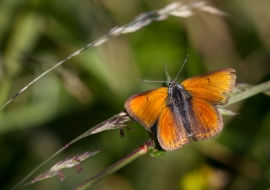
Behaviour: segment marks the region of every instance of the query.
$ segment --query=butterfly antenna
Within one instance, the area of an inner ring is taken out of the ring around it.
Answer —
[[[175,78],[175,82],[176,80],[178,77],[178,76],[180,73],[182,69],[187,61],[189,57],[189,55],[187,55],[186,58],[179,71]]]
[[[143,82],[167,82],[165,81],[153,81],[149,80],[137,79],[138,81]]]

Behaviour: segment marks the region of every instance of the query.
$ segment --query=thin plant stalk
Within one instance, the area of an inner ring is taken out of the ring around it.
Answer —
[[[149,144],[150,140],[139,147],[131,153],[117,162],[112,165],[106,169],[94,176],[89,179],[74,189],[77,190],[84,190],[89,188],[113,173],[117,171],[123,167],[130,163],[141,156],[147,153],[148,151]]]
[[[80,54],[89,48],[96,47],[101,45],[110,39],[114,37],[122,35],[122,34],[134,32],[141,29],[155,21],[161,21],[167,19],[169,16],[184,17],[184,18],[192,16],[194,14],[194,10],[198,10],[221,16],[226,16],[227,14],[213,7],[209,6],[204,2],[195,2],[189,3],[176,2],[169,4],[163,8],[158,10],[146,12],[147,13],[142,13],[136,17],[130,22],[122,26],[113,28],[106,34],[98,39],[86,45],[82,48],[73,53],[65,58],[43,73],[33,80],[20,90],[8,100],[5,104],[0,107],[0,111],[5,107],[33,84],[41,78],[68,60]]]
[[[30,178],[31,174],[32,175],[40,168],[57,155],[73,144],[81,139],[93,134],[94,134],[107,130],[111,130],[124,127],[127,123],[131,121],[131,118],[123,111],[116,115],[101,123],[85,132],[74,139],[68,143],[39,165],[21,180],[13,189],[14,190],[20,188],[21,185]]]

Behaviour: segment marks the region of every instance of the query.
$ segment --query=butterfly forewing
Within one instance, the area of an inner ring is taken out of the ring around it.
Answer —
[[[157,132],[158,138],[160,145],[164,150],[169,151],[175,150],[189,143],[190,143],[190,139],[188,135],[183,126],[183,125],[182,121],[180,117],[176,116],[173,110],[173,105],[169,106],[166,106],[163,110],[158,120],[157,127]]]
[[[168,88],[164,87],[140,93],[132,96],[126,101],[124,106],[131,117],[142,125],[148,130],[149,130],[158,118],[162,111],[166,106],[168,94]]]
[[[231,92],[235,84],[236,76],[231,72],[235,72],[235,70],[230,68],[224,68],[226,69],[221,69],[217,70],[204,74],[194,77],[188,79],[182,82],[181,84],[185,90],[189,93],[194,97],[204,100],[212,104],[219,105],[223,105],[227,103],[229,98],[227,94]]]

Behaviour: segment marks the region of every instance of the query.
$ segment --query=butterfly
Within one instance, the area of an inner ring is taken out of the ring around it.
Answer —
[[[172,151],[190,143],[192,138],[193,140],[198,141],[211,138],[219,133],[223,127],[223,120],[216,106],[221,105],[225,105],[229,99],[229,93],[232,92],[236,79],[235,70],[230,68],[226,68],[216,70],[197,76],[184,80],[180,85],[175,81],[171,81],[168,87],[162,87],[152,90],[136,94],[127,99],[124,106],[128,114],[137,122],[144,126],[146,130],[150,131],[156,122],[157,126],[156,131],[157,133],[157,138],[161,148],[167,151]]]

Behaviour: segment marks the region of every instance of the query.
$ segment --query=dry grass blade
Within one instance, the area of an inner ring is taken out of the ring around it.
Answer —
[[[40,181],[50,178],[56,175],[59,175],[60,179],[61,180],[63,181],[66,176],[62,173],[62,171],[63,169],[70,168],[75,166],[77,168],[77,172],[79,173],[83,171],[80,165],[81,162],[85,160],[91,156],[93,156],[100,152],[100,150],[96,150],[98,151],[91,151],[93,152],[88,151],[81,154],[75,155],[77,156],[70,157],[66,159],[61,161],[56,164],[47,172],[41,174],[36,177],[29,182],[23,185],[23,187],[24,187],[37,182]]]
[[[174,2],[159,10],[143,13],[136,17],[132,21],[127,24],[120,27],[116,27],[110,30],[107,34],[92,42],[88,44],[84,47],[70,55],[43,73],[28,84],[20,90],[13,96],[3,105],[0,108],[1,111],[5,107],[22,93],[30,86],[45,75],[53,70],[68,60],[78,55],[89,48],[99,46],[109,40],[110,38],[118,36],[122,34],[134,32],[148,25],[154,21],[160,21],[165,19],[169,16],[186,17],[192,16],[194,10],[199,10],[211,13],[212,14],[220,15],[224,16],[226,14],[213,7],[206,5],[205,2],[198,2],[188,3]]]

